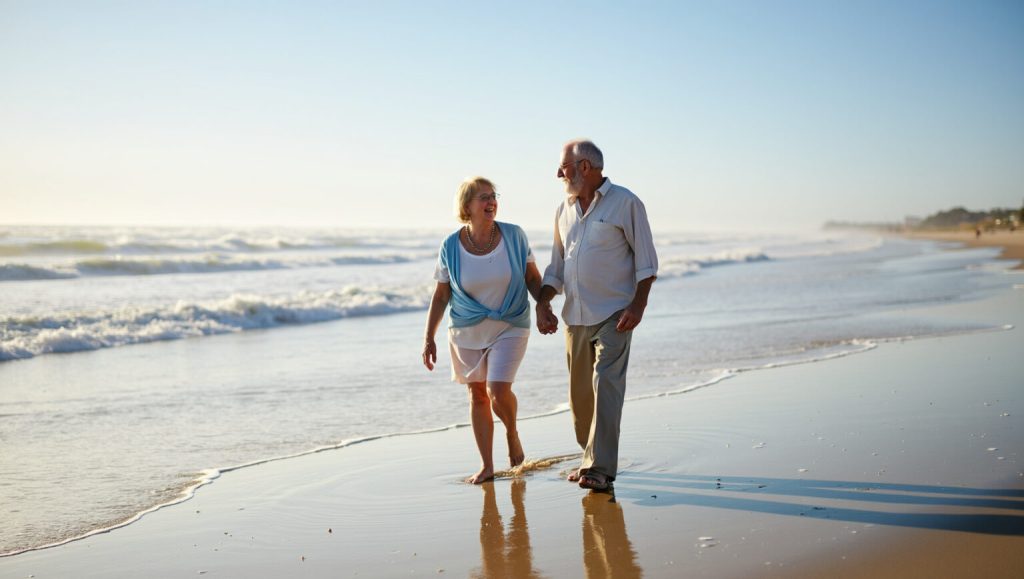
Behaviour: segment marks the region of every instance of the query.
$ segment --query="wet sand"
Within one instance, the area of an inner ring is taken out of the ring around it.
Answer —
[[[1009,232],[1005,230],[982,234],[979,238],[971,231],[952,231],[918,232],[907,234],[910,238],[958,242],[962,243],[969,247],[1001,247],[1003,250],[999,257],[1003,259],[1009,259],[1021,261],[1014,269],[1024,269],[1024,231]]]
[[[156,512],[127,527],[58,547],[0,559],[1,577],[138,577],[142,576],[301,577],[481,576],[486,577],[911,577],[960,576],[1019,577],[1024,567],[1024,397],[1021,393],[1024,291],[1008,289],[982,302],[942,306],[932,314],[1015,326],[989,332],[882,344],[874,350],[829,361],[748,372],[699,391],[626,403],[622,428],[622,464],[614,495],[589,493],[562,479],[577,458],[567,413],[521,422],[520,429],[529,460],[571,455],[550,465],[474,487],[460,481],[477,467],[472,435],[468,428],[391,438],[226,473],[189,501]]]

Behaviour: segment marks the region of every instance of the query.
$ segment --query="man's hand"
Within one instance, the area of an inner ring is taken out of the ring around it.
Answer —
[[[617,323],[616,330],[620,332],[628,331],[632,330],[639,325],[642,319],[646,304],[639,304],[633,301],[624,309]]]
[[[558,319],[553,312],[549,302],[538,302],[536,306],[537,320],[537,327],[541,334],[553,334],[557,332],[558,324]]]
[[[618,332],[630,331],[637,327],[641,322],[647,303],[649,293],[652,285],[656,279],[655,275],[644,279],[638,282],[634,297],[630,304],[625,308],[618,321],[616,328]]]

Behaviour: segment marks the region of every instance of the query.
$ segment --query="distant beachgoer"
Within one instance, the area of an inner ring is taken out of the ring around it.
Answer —
[[[644,204],[631,191],[612,183],[602,175],[603,154],[591,141],[571,141],[564,146],[556,176],[564,181],[568,197],[557,209],[551,263],[545,272],[540,298],[537,303],[538,329],[546,335],[557,331],[558,322],[549,302],[556,293],[566,293],[561,316],[566,325],[566,346],[569,369],[570,403],[577,442],[585,450],[580,468],[569,475],[568,480],[593,490],[607,490],[616,477],[621,416],[625,397],[626,378],[632,331],[640,323],[647,305],[649,291],[657,275],[658,261]]]
[[[976,239],[980,238],[982,232],[980,227],[976,227],[975,231],[976,237]]]
[[[496,221],[498,197],[492,182],[480,176],[462,182],[456,197],[456,215],[464,225],[447,237],[441,246],[434,276],[436,285],[427,317],[423,364],[432,371],[438,357],[434,336],[446,309],[450,306],[448,339],[453,381],[468,385],[471,404],[471,422],[482,461],[481,469],[466,480],[477,485],[494,477],[492,451],[494,425],[492,411],[505,425],[510,467],[519,466],[525,457],[516,426],[517,400],[512,388],[516,373],[526,351],[531,325],[528,292],[537,299],[542,281],[525,234],[519,226]]]

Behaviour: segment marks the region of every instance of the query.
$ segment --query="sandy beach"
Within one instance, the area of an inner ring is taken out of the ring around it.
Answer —
[[[515,578],[1024,579],[1024,239],[1022,206],[1024,2],[765,2],[545,3],[487,7],[425,2],[95,2],[1,1],[0,159],[0,579],[436,577]],[[613,484],[596,493],[566,480],[582,466],[566,362],[579,361],[570,324],[601,322],[620,310],[622,355],[611,361],[608,341],[594,341],[596,365],[614,367],[617,440],[606,428],[607,379],[597,379],[594,462]],[[489,453],[485,401],[465,366],[515,387],[492,386],[495,425]],[[535,307],[549,298],[559,326]],[[464,347],[490,344],[480,361]]]
[[[874,350],[820,362],[744,372],[713,387],[628,402],[624,411],[621,471],[614,494],[590,494],[562,480],[576,457],[567,413],[523,421],[520,428],[530,462],[545,458],[540,467],[476,487],[460,482],[476,463],[471,433],[466,428],[383,439],[226,473],[186,502],[151,513],[132,525],[57,547],[0,559],[0,576],[10,578],[184,576],[254,577],[397,576],[564,577],[1019,577],[1024,567],[1024,447],[1021,343],[1024,295],[1008,278],[1007,289],[987,300],[936,308],[931,315],[985,321],[1001,329],[965,335],[882,343]]]
[[[952,231],[916,232],[906,235],[911,238],[963,243],[967,247],[1002,247],[1002,252],[999,257],[1003,259],[1009,259],[1021,261],[1014,269],[1024,269],[1024,232],[1011,232],[1003,230],[992,232],[987,232],[978,237],[973,231]]]

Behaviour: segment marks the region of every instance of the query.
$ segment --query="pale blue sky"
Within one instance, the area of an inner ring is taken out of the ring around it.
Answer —
[[[961,204],[973,208],[1020,205],[1024,199],[1024,1],[745,2],[515,3],[505,7],[465,2],[123,2],[0,0],[0,223],[59,223],[444,227],[454,224],[450,200],[460,180],[475,173],[491,177],[503,194],[500,218],[532,227],[548,227],[564,191],[554,175],[562,142],[573,137],[591,137],[605,150],[607,175],[644,198],[656,229],[815,228],[827,219],[895,220]]]

